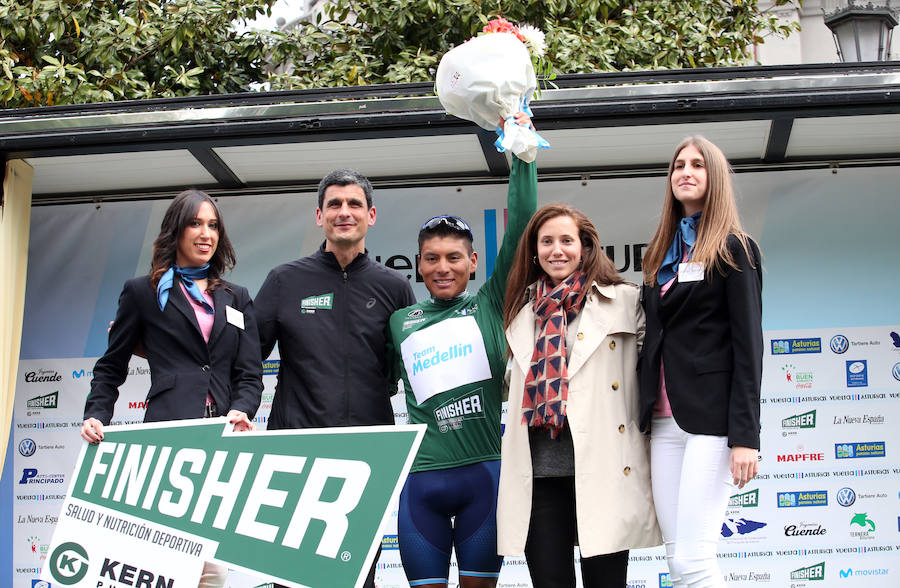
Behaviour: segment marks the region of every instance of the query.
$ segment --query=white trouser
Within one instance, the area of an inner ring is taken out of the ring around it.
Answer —
[[[653,417],[651,431],[651,482],[656,511],[663,538],[672,585],[676,588],[718,588],[727,586],[717,563],[717,546],[730,494],[734,488],[730,471],[730,451],[726,437],[690,434],[682,430],[672,417]]]
[[[224,588],[228,574],[228,567],[208,562],[204,562],[203,571],[199,583],[198,588]]]

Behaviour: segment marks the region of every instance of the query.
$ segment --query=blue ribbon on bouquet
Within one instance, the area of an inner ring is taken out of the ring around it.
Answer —
[[[502,146],[505,136],[504,131],[502,126],[497,126],[496,131],[498,137],[494,144],[498,152],[504,152],[506,149]],[[529,132],[533,133],[537,137],[539,149],[549,149],[551,144],[547,141],[531,128],[523,127]],[[534,117],[528,103],[528,97],[523,97],[520,107],[520,111],[523,112],[530,117]],[[503,120],[508,121],[515,118],[511,115]]]

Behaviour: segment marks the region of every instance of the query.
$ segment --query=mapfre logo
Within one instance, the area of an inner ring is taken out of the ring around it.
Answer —
[[[819,461],[825,461],[825,454],[820,452],[821,453],[805,453],[779,454],[777,457],[777,462],[781,463],[782,462],[791,463],[796,462]]]
[[[89,566],[89,559],[86,550],[80,545],[74,542],[67,542],[59,545],[52,553],[49,562],[50,572],[56,582],[65,586],[74,585],[81,581],[87,573]]]

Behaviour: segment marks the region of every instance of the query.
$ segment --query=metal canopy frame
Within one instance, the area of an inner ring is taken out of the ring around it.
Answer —
[[[223,158],[221,149],[245,147],[446,136],[471,136],[479,142],[484,162],[478,169],[452,171],[404,169],[402,174],[368,174],[378,186],[396,186],[504,182],[509,170],[507,156],[493,149],[493,134],[443,112],[430,84],[398,84],[349,88],[272,92],[136,101],[0,111],[0,152],[8,159],[24,159],[38,163],[47,158],[108,157],[159,152],[185,151],[212,179],[197,186],[220,195],[309,189],[315,179],[248,181]],[[844,137],[823,135],[826,146],[811,153],[792,153],[791,144],[802,118],[826,122],[835,117],[863,117],[900,114],[900,64],[882,63],[726,68],[572,75],[561,77],[532,104],[540,132],[580,132],[616,128],[764,121],[768,129],[758,155],[731,158],[735,171],[837,165],[900,165],[900,142],[866,144],[864,135],[856,138],[858,144],[849,149]],[[624,164],[607,165],[589,161],[540,167],[542,179],[561,179],[665,173],[666,160],[636,158]],[[34,204],[116,199],[168,197],[184,185],[168,186],[163,178],[158,185],[98,190],[34,191]],[[900,115],[896,133],[900,138]]]

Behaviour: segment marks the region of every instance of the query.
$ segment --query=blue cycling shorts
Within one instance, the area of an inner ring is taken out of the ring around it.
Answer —
[[[410,586],[448,582],[451,549],[455,548],[460,576],[498,577],[504,559],[497,554],[496,507],[500,466],[499,459],[452,468],[412,473],[408,477],[400,497],[398,519],[398,537],[401,560]]]

